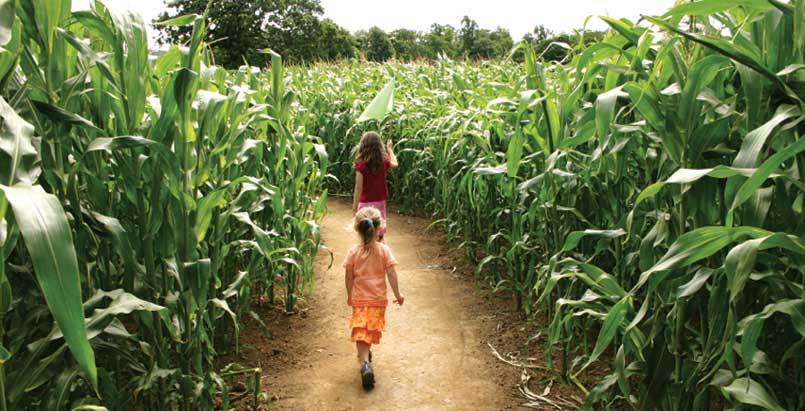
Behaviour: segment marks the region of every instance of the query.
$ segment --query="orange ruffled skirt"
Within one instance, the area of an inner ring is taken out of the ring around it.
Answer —
[[[385,307],[353,307],[353,312],[350,320],[351,336],[351,340],[355,342],[360,341],[370,344],[379,344],[382,332],[385,328]]]

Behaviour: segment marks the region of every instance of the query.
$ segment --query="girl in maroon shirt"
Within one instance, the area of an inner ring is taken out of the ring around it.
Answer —
[[[386,180],[386,173],[389,168],[394,169],[398,168],[398,162],[393,150],[393,143],[391,137],[388,138],[385,149],[377,132],[367,132],[361,137],[354,166],[356,173],[353,201],[353,214],[363,207],[374,207],[380,210],[384,221],[386,221],[386,201],[388,197],[388,192]],[[385,226],[378,231],[378,240],[382,242],[385,232]]]

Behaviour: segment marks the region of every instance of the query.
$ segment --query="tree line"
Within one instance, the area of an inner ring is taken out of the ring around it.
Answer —
[[[513,47],[514,41],[509,31],[501,27],[491,30],[482,28],[470,17],[464,16],[459,27],[434,22],[426,32],[403,28],[388,32],[376,27],[351,33],[330,19],[322,17],[324,11],[319,0],[219,0],[212,2],[205,0],[170,0],[166,2],[170,10],[161,14],[155,22],[163,21],[191,13],[207,15],[209,28],[206,39],[213,51],[217,64],[229,68],[235,68],[246,63],[256,66],[264,66],[270,57],[262,50],[271,49],[281,54],[288,61],[299,63],[357,58],[380,62],[392,59],[403,61],[434,60],[441,57],[473,60],[505,57]],[[582,38],[577,34],[555,34],[540,24],[520,40],[533,44],[544,59],[559,61],[565,57],[568,47],[572,47]],[[159,43],[184,44],[189,38],[192,27],[156,26],[160,31]],[[597,40],[604,36],[599,32],[587,32],[583,38]]]

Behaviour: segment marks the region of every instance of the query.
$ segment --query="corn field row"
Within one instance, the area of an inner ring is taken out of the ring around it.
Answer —
[[[246,315],[263,324],[250,307],[252,297],[274,301],[275,285],[283,288],[285,310],[293,310],[299,290],[311,283],[313,259],[319,247],[318,220],[325,210],[326,192],[323,188],[328,162],[324,148],[294,113],[295,95],[286,88],[280,56],[273,55],[270,71],[248,70],[228,72],[216,66],[202,39],[206,29],[203,17],[188,15],[165,24],[193,26],[193,41],[182,47],[174,46],[156,59],[149,54],[145,25],[137,15],[112,13],[96,1],[92,11],[71,12],[70,0],[4,0],[0,2],[0,257],[0,410],[198,410],[229,409],[228,377],[247,375],[255,404],[261,400],[260,369],[214,361],[222,354],[239,350],[238,331]]]
[[[391,75],[398,79],[398,104],[391,123],[371,125],[394,133],[403,170],[392,175],[391,192],[404,210],[430,213],[477,266],[476,278],[511,294],[525,314],[548,321],[543,334],[547,365],[587,393],[586,408],[697,410],[750,407],[785,411],[805,407],[805,237],[804,196],[805,0],[706,0],[683,4],[642,24],[605,17],[612,30],[602,42],[578,45],[561,64],[546,64],[526,46],[517,48],[525,63],[502,62],[372,65],[356,61],[284,70],[276,54],[268,71],[219,69],[203,40],[205,18],[189,15],[164,24],[193,25],[193,40],[156,58],[149,54],[144,23],[133,15],[112,13],[96,1],[92,11],[70,13],[70,0],[0,0],[0,357],[0,410],[229,409],[228,378],[248,374],[253,396],[261,395],[260,370],[247,364],[217,364],[220,354],[239,350],[238,331],[247,315],[261,323],[248,302],[281,294],[286,311],[293,310],[299,290],[310,284],[313,259],[320,245],[316,221],[324,214],[327,191],[348,192],[352,186],[352,147],[365,127],[354,124],[362,109]],[[609,373],[590,386],[580,377],[594,364],[602,362]]]
[[[796,410],[805,407],[805,154],[805,104],[805,1],[706,0],[678,5],[662,16],[648,17],[639,25],[624,19],[603,18],[612,29],[601,43],[579,45],[562,64],[543,63],[527,46],[517,48],[525,63],[504,62],[373,65],[358,62],[295,68],[291,73],[291,87],[300,93],[300,120],[326,143],[334,179],[326,182],[331,191],[349,192],[352,186],[351,149],[365,127],[354,127],[358,115],[391,75],[397,78],[397,106],[391,122],[371,126],[393,132],[402,169],[390,177],[392,195],[403,210],[430,213],[477,266],[476,280],[488,280],[495,289],[509,291],[525,314],[548,321],[542,333],[547,365],[587,394],[585,409],[687,410],[738,409]],[[606,375],[593,384],[583,384],[580,377],[596,362],[605,364]]]

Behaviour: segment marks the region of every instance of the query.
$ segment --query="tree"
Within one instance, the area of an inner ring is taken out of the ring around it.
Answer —
[[[513,46],[513,40],[508,30],[499,27],[493,32],[489,30],[479,28],[478,23],[466,16],[462,18],[462,26],[460,30],[459,35],[461,46],[461,55],[470,59],[487,59],[495,57],[503,57]]]
[[[377,27],[372,27],[367,33],[363,50],[367,59],[371,61],[383,62],[393,57],[394,50],[388,35],[385,31]]]
[[[318,17],[323,11],[319,0],[260,0],[276,4],[275,11],[267,14],[264,28],[268,47],[279,53],[287,60],[293,62],[313,61],[319,54],[319,41],[321,37],[321,23]]]
[[[420,34],[415,31],[407,29],[399,29],[394,31],[389,35],[395,52],[395,56],[398,60],[409,61],[423,57],[424,51],[420,43]]]
[[[477,40],[479,29],[477,22],[476,22],[465,15],[461,21],[462,26],[459,33],[461,41],[461,53],[465,56],[472,57],[474,47]]]
[[[535,45],[546,40],[554,34],[551,30],[542,25],[536,25],[531,33],[526,33],[523,37],[523,41]]]
[[[334,22],[330,19],[324,19],[321,23],[319,46],[319,58],[326,60],[334,60],[355,57],[355,52],[356,40],[348,31]]]
[[[172,0],[167,4],[175,13],[163,12],[156,21],[162,21],[190,13],[203,14],[206,10],[209,21],[206,41],[211,44],[217,63],[229,68],[235,68],[242,64],[244,59],[252,65],[264,65],[267,57],[258,50],[270,47],[291,61],[309,60],[317,56],[318,42],[320,35],[320,23],[317,16],[323,13],[319,0],[218,0],[211,2],[207,0]],[[160,27],[159,43],[184,43],[188,41],[193,27]]]
[[[437,59],[440,54],[450,57],[455,57],[460,53],[457,46],[456,33],[455,28],[449,25],[443,25],[435,23],[431,25],[430,30],[423,38],[425,56],[431,59]]]
[[[509,31],[504,28],[499,27],[490,34],[490,39],[493,45],[494,53],[494,57],[502,57],[507,55],[513,47],[514,45],[512,37]]]
[[[475,38],[472,45],[470,47],[465,53],[466,57],[473,60],[482,59],[488,59],[496,56],[496,52],[495,45],[492,39],[491,34],[488,30],[480,29],[475,34]]]

